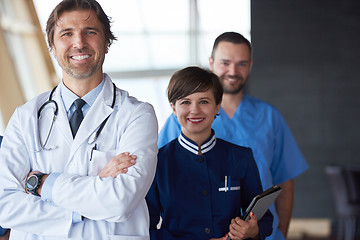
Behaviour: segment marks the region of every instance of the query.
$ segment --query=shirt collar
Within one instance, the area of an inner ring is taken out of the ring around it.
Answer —
[[[63,81],[61,81],[60,86],[60,95],[67,113],[68,113],[69,116],[70,107],[71,108],[74,101],[79,98],[79,97],[70,90],[64,85]],[[103,76],[103,79],[99,85],[84,96],[82,98],[86,103],[83,108],[85,113],[91,107],[102,90],[105,82]]]
[[[195,142],[188,138],[181,132],[180,136],[178,138],[180,145],[189,151],[197,155],[199,154],[199,148],[197,144]],[[204,154],[211,150],[216,144],[216,137],[214,133],[214,129],[213,131],[212,129],[210,137],[200,146],[201,153]]]

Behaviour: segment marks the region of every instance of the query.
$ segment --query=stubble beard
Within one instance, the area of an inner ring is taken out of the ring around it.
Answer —
[[[94,59],[94,61],[90,63],[86,66],[75,66],[67,59],[61,61],[57,60],[59,65],[66,74],[73,78],[78,79],[83,79],[91,77],[94,73],[98,71],[101,67],[103,63],[105,58],[101,58],[103,59]]]
[[[75,68],[70,66],[66,68],[63,68],[63,69],[67,74],[73,78],[77,79],[81,79],[88,78],[93,75],[96,71],[96,65],[92,64],[91,65],[84,68]]]
[[[230,94],[235,95],[242,91],[245,86],[244,82],[245,83],[246,82],[242,77],[236,76],[231,76],[231,78],[237,79],[238,82],[239,80],[239,85],[235,88],[231,87],[227,87],[224,82],[227,81],[226,78],[229,78],[229,76],[222,76],[221,78],[220,76],[220,81],[223,87],[223,90],[225,94]]]

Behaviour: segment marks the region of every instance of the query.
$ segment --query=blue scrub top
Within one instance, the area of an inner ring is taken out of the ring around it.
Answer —
[[[308,169],[308,165],[299,148],[290,130],[280,112],[273,106],[263,101],[245,94],[235,113],[231,120],[221,107],[219,111],[219,115],[215,119],[212,126],[216,133],[217,137],[241,146],[250,147],[253,151],[254,157],[258,167],[263,189],[267,189],[274,185],[279,184],[292,179],[299,175]],[[178,137],[181,131],[181,127],[173,113],[167,120],[159,134],[158,143],[159,148],[174,139]],[[269,208],[274,216],[273,234],[267,239],[281,240],[285,239],[278,227],[278,217],[276,213],[274,204]]]
[[[191,239],[206,239],[223,237],[228,232],[231,219],[241,216],[241,211],[245,211],[254,196],[262,192],[262,188],[257,167],[253,157],[251,149],[235,145],[218,138],[212,133],[211,137],[201,145],[201,156],[197,144],[182,134],[177,138],[159,150],[157,170],[154,181],[146,198],[150,215],[150,235],[152,240]],[[261,240],[272,233],[272,215],[268,210],[266,215],[258,222]],[[160,215],[162,219],[161,229],[156,228],[160,219]],[[225,176],[227,180],[227,188],[225,192]]]

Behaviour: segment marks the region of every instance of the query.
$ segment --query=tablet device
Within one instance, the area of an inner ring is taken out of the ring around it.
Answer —
[[[242,220],[247,221],[250,219],[249,213],[252,212],[257,216],[258,222],[263,216],[271,205],[275,200],[282,190],[280,186],[274,185],[262,193],[254,197],[253,199],[246,210],[241,218]],[[229,238],[228,236],[227,240],[231,240],[230,236]]]
[[[246,210],[241,218],[245,221],[248,221],[250,218],[249,214],[252,212],[256,215],[257,219],[260,220],[266,212],[271,205],[275,200],[282,190],[279,186],[275,185],[268,189],[262,193],[254,197],[253,199]]]

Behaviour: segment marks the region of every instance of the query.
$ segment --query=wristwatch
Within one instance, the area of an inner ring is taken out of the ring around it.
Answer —
[[[28,177],[28,178],[25,185],[26,189],[28,192],[34,194],[32,195],[40,196],[37,192],[37,190],[41,184],[41,180],[43,175],[46,175],[42,173],[35,173]]]

